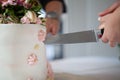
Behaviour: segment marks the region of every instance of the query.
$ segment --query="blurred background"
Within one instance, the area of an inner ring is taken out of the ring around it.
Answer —
[[[62,24],[61,28],[60,33],[68,33],[81,31],[91,29],[97,29],[99,24],[98,19],[98,13],[102,11],[114,3],[117,0],[65,0],[65,1],[67,8],[67,13],[63,14],[62,17]],[[119,58],[120,54],[120,47],[116,46],[117,47],[112,48],[107,44],[102,43],[102,41],[100,41],[96,43],[82,43],[76,44],[58,45],[46,45],[47,51],[47,57],[48,59],[53,61],[53,60],[69,58],[87,57],[91,56],[100,57],[110,57]]]

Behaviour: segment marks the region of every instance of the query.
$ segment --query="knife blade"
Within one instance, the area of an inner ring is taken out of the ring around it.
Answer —
[[[96,30],[92,29],[94,30],[90,30],[78,32],[63,34],[59,34],[52,36],[50,36],[46,37],[45,41],[43,42],[46,44],[70,44],[81,43],[96,42],[97,42],[102,35],[103,34],[103,30]]]

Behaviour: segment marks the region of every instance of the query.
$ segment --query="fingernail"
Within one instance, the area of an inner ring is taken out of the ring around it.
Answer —
[[[101,17],[98,17],[98,21],[101,21]]]

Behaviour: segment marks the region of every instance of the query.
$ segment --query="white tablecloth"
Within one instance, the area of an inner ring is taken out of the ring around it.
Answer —
[[[120,60],[117,58],[109,58],[103,57],[105,58],[101,57],[83,57],[79,58],[76,58],[64,59],[51,62],[52,67],[54,72],[56,73],[60,73],[63,74],[61,73],[69,74],[67,73],[77,75],[81,76],[81,77],[82,78],[82,76],[84,77],[92,77],[90,78],[92,79],[88,78],[84,79],[85,80],[89,80],[93,79],[91,80],[120,80]],[[83,80],[83,79],[76,79],[77,80]]]

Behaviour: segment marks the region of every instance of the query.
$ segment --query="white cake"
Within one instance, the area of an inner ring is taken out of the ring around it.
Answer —
[[[46,28],[38,24],[0,24],[0,80],[46,80],[47,78],[47,64],[46,57],[45,53],[46,53],[45,47],[43,42],[38,40],[38,33],[40,30],[44,32],[46,31]],[[42,35],[41,38],[42,40],[44,37],[44,35]]]

